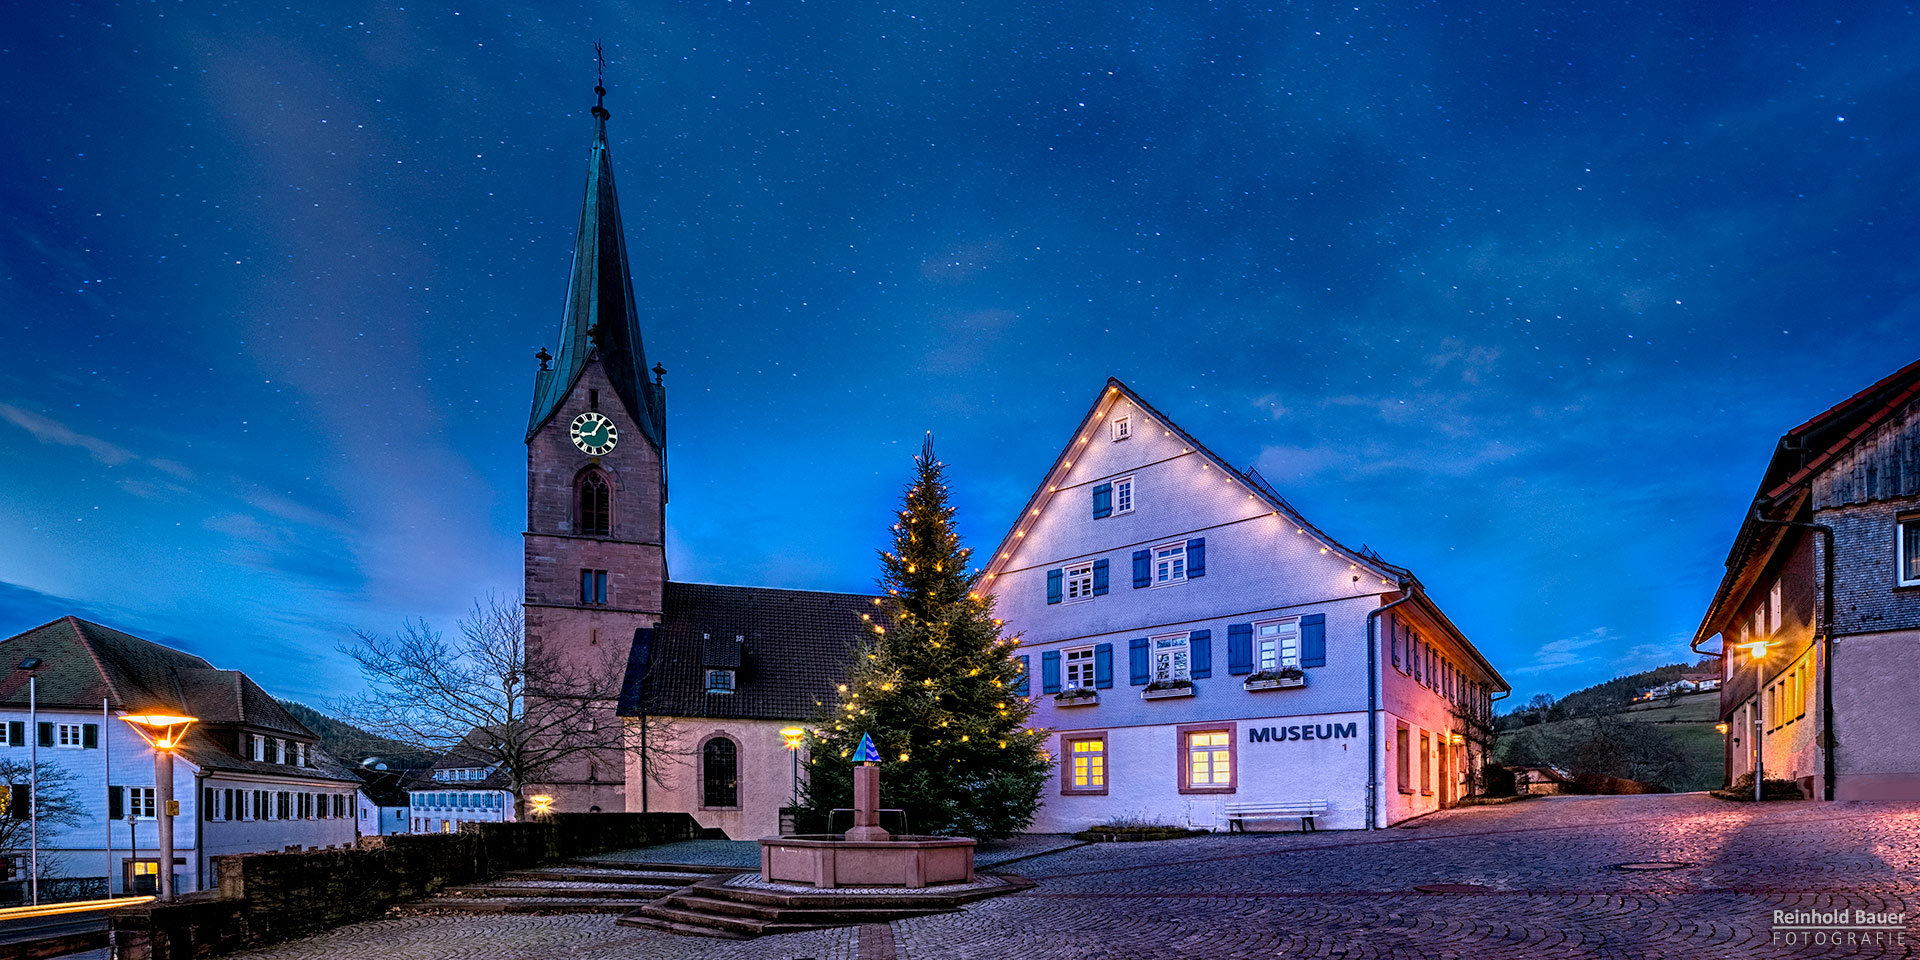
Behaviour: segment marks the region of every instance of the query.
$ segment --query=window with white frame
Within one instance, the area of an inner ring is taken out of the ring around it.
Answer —
[[[80,748],[84,746],[83,728],[81,724],[73,723],[55,723],[56,735],[55,745],[61,748]]]
[[[265,762],[265,738],[261,735],[254,734],[249,735],[250,743],[250,756],[253,761],[260,762]]]
[[[1152,651],[1154,659],[1154,682],[1185,681],[1190,679],[1189,648],[1189,635],[1184,633],[1152,637]]]
[[[1297,618],[1280,619],[1254,623],[1256,664],[1259,672],[1271,672],[1287,667],[1299,667],[1299,622]]]
[[[1920,586],[1920,515],[1911,515],[1899,518],[1896,529],[1896,551],[1897,581],[1900,586]]]
[[[127,814],[135,819],[148,820],[156,819],[156,787],[127,787]]]
[[[1127,439],[1131,436],[1130,418],[1125,416],[1113,419],[1112,424],[1112,438],[1115,442]]]
[[[1782,581],[1776,579],[1770,589],[1767,608],[1769,612],[1769,633],[1777,632],[1781,626],[1782,616]]]
[[[1187,733],[1188,787],[1227,787],[1233,785],[1231,765],[1231,733],[1222,730]]]
[[[1064,650],[1065,672],[1065,688],[1070,690],[1075,689],[1093,689],[1095,685],[1094,680],[1094,651],[1091,646]]]
[[[1153,582],[1155,586],[1185,581],[1186,577],[1186,542],[1182,541],[1155,547],[1153,553]]]
[[[1133,477],[1127,477],[1113,481],[1113,513],[1118,514],[1130,513],[1134,508]]]
[[[1086,564],[1066,567],[1064,575],[1065,583],[1065,599],[1069,602],[1088,600],[1093,597],[1093,564]]]

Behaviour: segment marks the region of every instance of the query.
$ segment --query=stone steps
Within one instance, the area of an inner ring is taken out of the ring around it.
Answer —
[[[626,914],[651,903],[644,899],[596,899],[565,897],[512,897],[432,898],[395,906],[394,911],[403,916],[490,915],[508,914],[549,915],[593,913]]]
[[[657,929],[682,934],[742,940],[763,935],[875,923],[955,912],[968,902],[1032,887],[1032,882],[1016,877],[1002,877],[1002,885],[951,892],[928,890],[878,893],[790,892],[727,885],[728,877],[712,877],[646,904],[615,922],[624,925]]]

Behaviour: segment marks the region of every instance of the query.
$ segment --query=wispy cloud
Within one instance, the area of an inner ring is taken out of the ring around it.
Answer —
[[[111,466],[120,466],[138,459],[134,453],[106,440],[79,432],[52,418],[31,412],[9,404],[0,403],[0,417],[23,429],[43,443],[81,448],[95,461]]]

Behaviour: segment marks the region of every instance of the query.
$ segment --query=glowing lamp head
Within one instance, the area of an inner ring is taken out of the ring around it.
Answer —
[[[531,796],[527,798],[532,807],[532,812],[537,815],[549,813],[556,798],[549,795],[542,794]]]
[[[782,728],[779,732],[787,750],[797,750],[803,742],[805,731],[798,727]]]
[[[1751,659],[1762,659],[1766,656],[1769,643],[1763,640],[1757,640],[1748,643],[1735,645],[1740,649],[1746,650]]]
[[[1715,728],[1717,732],[1723,735],[1727,734],[1729,730],[1729,726],[1726,722],[1716,723]]]
[[[120,718],[125,721],[150,745],[159,750],[171,750],[177,748],[191,724],[196,722],[197,718],[173,714],[154,713],[150,714],[122,714]]]

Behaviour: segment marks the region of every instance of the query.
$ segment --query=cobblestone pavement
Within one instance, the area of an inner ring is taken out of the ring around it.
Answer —
[[[694,939],[616,926],[606,917],[514,918],[421,918],[358,925],[285,946],[243,955],[251,960],[470,958],[698,958],[966,960],[1023,957],[1147,960],[1153,958],[1349,957],[1719,959],[1725,957],[1919,956],[1920,804],[1783,803],[1758,807],[1693,795],[1556,799],[1450,811],[1378,833],[1216,835],[1175,841],[1071,847],[1021,861],[1010,869],[1040,882],[1032,891],[969,905],[963,913],[812,934],[792,934],[742,943]],[[1773,929],[1772,910],[1907,912],[1901,943],[1795,945]],[[1671,871],[1629,871],[1619,864],[1658,861],[1687,864]],[[1460,885],[1451,892],[1421,892],[1432,884]]]

